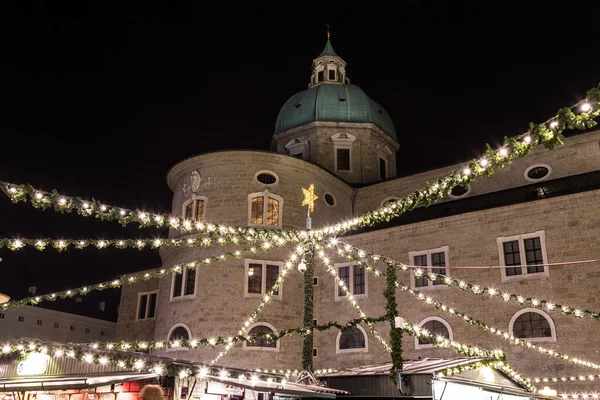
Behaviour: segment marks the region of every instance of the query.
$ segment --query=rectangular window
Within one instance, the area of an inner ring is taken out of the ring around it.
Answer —
[[[24,322],[24,317],[23,316],[19,316],[18,319],[19,322]]]
[[[5,314],[4,313],[0,313],[0,319],[5,319]]]
[[[387,179],[387,161],[384,159],[380,157],[379,160],[379,165],[380,179],[385,180]]]
[[[41,325],[40,326],[42,325],[42,320],[37,320],[37,325]]]
[[[443,276],[448,275],[448,270],[445,268],[439,268],[447,266],[449,248],[447,245],[440,248],[426,250],[409,253],[409,259],[413,266],[420,267],[421,273],[419,277],[414,274],[415,270],[411,270],[411,284],[414,289],[425,289],[443,285]],[[438,275],[433,281],[426,275],[432,273]]]
[[[269,198],[268,197],[267,216],[267,225],[272,225],[277,226],[279,222],[279,201],[275,199]]]
[[[54,324],[54,328],[59,328],[59,323],[55,322]]]
[[[85,331],[86,334],[89,334],[91,332],[90,328],[86,328]]]
[[[514,279],[520,279],[529,276],[549,276],[549,269],[542,265],[548,263],[547,259],[545,241],[545,231],[539,231],[532,233],[509,237],[501,237],[497,239],[498,246],[502,265],[508,267],[502,269],[501,276],[503,281]]]
[[[314,286],[318,286],[318,277],[314,277],[313,280],[313,284]]]
[[[329,69],[328,72],[329,76],[329,80],[335,81],[335,76],[336,74],[334,69]]]
[[[324,71],[322,70],[320,71],[318,71],[317,76],[317,80],[318,82],[322,82],[324,79]]]
[[[244,291],[245,297],[261,297],[270,292],[274,285],[278,282],[282,265],[282,263],[262,260],[245,260],[245,286]],[[281,286],[271,294],[276,298],[281,298]]]
[[[260,196],[252,198],[251,209],[251,224],[263,224],[264,196]]]
[[[339,148],[337,149],[336,150],[336,163],[337,161],[336,170],[339,171],[350,171],[350,149],[343,149]]]
[[[336,270],[340,281],[344,283],[350,294],[356,297],[367,297],[367,277],[365,267],[357,264],[341,263],[343,264],[336,264]],[[336,284],[337,289],[336,292],[336,301],[342,298],[346,298],[346,292]]]
[[[154,318],[155,314],[156,305],[157,297],[157,290],[152,292],[144,292],[138,294],[138,304],[137,319],[139,320],[150,319]]]
[[[313,357],[318,357],[318,348],[313,348]]]
[[[249,195],[249,216],[248,223],[252,225],[275,226],[281,226],[282,209],[282,199],[275,195],[271,195],[266,193],[255,194]]]
[[[205,200],[199,199],[195,201],[196,206],[195,215],[195,220],[199,222],[203,222],[204,220]]]
[[[106,336],[105,331],[100,331],[100,336],[104,336],[102,337]]]
[[[70,331],[75,331],[75,326],[71,325],[70,327]]]
[[[173,283],[172,298],[191,296],[195,295],[196,279],[196,270],[194,269],[183,268],[182,273],[179,274],[173,273]]]
[[[319,325],[318,324],[318,320],[317,319],[313,319],[313,326]]]

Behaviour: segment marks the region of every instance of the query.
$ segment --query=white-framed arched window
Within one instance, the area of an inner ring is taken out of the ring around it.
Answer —
[[[250,226],[271,227],[276,227],[281,228],[282,224],[283,198],[273,194],[266,190],[264,191],[248,195],[248,223]]]
[[[551,317],[545,312],[539,309],[533,308],[525,308],[514,314],[509,323],[509,328],[508,330],[514,337],[533,342],[556,342],[556,327]]]
[[[366,332],[362,326],[358,325],[357,326],[343,331],[339,331],[336,340],[336,354],[342,353],[361,352],[368,352],[368,337]]]
[[[252,341],[243,341],[243,350],[250,350],[273,351],[279,352],[280,348],[280,341],[268,337],[267,335],[271,335],[276,336],[278,333],[274,326],[266,322],[258,322],[249,326],[246,331],[246,335],[251,337]]]
[[[415,349],[420,349],[431,348],[435,346],[432,344],[436,341],[438,336],[442,336],[451,341],[453,340],[453,334],[452,329],[449,323],[445,320],[439,317],[432,316],[424,319],[419,323],[419,328],[428,330],[432,335],[431,339],[420,337],[415,337]]]
[[[186,324],[180,323],[176,323],[170,330],[167,336],[167,341],[186,340],[190,340],[192,336],[190,328]],[[168,351],[181,350],[187,350],[187,348],[184,347],[180,348],[169,348]]]
[[[198,195],[192,194],[192,197],[183,203],[182,219],[188,219],[197,222],[204,222],[206,215],[207,197]]]

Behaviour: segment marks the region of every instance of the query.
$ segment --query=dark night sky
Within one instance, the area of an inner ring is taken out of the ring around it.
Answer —
[[[120,2],[72,2],[61,6],[40,2],[26,9],[4,3],[0,7],[0,150],[0,180],[31,184],[46,191],[55,188],[64,194],[94,197],[109,204],[169,212],[171,194],[165,182],[166,171],[179,160],[200,153],[226,149],[268,149],[278,111],[288,97],[307,87],[311,62],[325,46],[325,23],[331,23],[333,47],[348,63],[349,78],[390,112],[399,136],[398,171],[404,175],[465,160],[483,151],[485,143],[498,144],[504,136],[524,132],[529,121],[544,121],[559,108],[580,101],[587,90],[600,82],[600,36],[597,29],[598,1],[505,2],[473,1],[397,1],[393,8],[373,3],[289,3],[290,10],[259,7],[240,9],[228,2],[220,11],[215,5],[193,8],[183,3],[135,6]],[[66,252],[27,250],[14,253],[0,249],[0,290],[20,299],[30,285],[45,293],[110,279],[118,274],[157,266],[160,260],[155,250],[71,250]],[[29,205],[13,205],[6,197],[0,197],[0,237],[128,238],[154,236],[157,230],[122,229],[118,224],[36,210]],[[108,295],[96,295],[87,305]],[[318,9],[336,9],[330,13]]]

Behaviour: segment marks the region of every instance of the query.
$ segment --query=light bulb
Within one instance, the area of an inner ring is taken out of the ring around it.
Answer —
[[[508,155],[508,150],[506,148],[502,148],[499,150],[499,154],[504,157]]]
[[[558,126],[558,122],[556,121],[552,121],[550,124],[550,128],[556,128]]]
[[[38,200],[43,198],[43,195],[42,194],[38,192],[39,193],[36,193],[35,197],[37,198],[35,199],[39,199]]]
[[[65,205],[66,204],[66,200],[65,198],[61,198],[59,201],[60,206],[61,205]]]
[[[528,144],[531,143],[531,137],[528,135],[523,138],[524,143]]]
[[[466,175],[470,175],[471,173],[471,169],[467,167],[463,169],[463,174]]]
[[[487,166],[489,162],[488,161],[488,160],[484,158],[480,160],[479,164],[483,167]]]
[[[298,266],[298,270],[300,273],[304,273],[307,269],[307,267],[303,260]]]
[[[586,102],[581,105],[581,109],[583,112],[587,112],[591,110],[591,104],[587,102]]]

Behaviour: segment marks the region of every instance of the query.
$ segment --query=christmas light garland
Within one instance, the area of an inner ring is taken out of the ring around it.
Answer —
[[[75,296],[83,296],[95,291],[120,288],[121,286],[133,284],[141,280],[145,281],[150,279],[161,278],[171,273],[181,274],[185,268],[190,269],[195,269],[201,265],[207,265],[216,262],[223,261],[232,257],[239,258],[246,253],[255,253],[259,250],[267,248],[263,247],[253,246],[195,261],[176,265],[170,267],[130,274],[112,280],[81,287],[48,294],[35,296],[7,302],[0,305],[0,310],[5,310],[12,307],[19,307],[27,305],[36,305],[44,301],[54,301],[58,299],[62,299],[71,298]]]
[[[339,242],[337,239],[331,239],[330,244],[336,248],[338,254],[352,260],[356,261],[362,265],[367,265],[361,260],[367,257],[375,261],[382,261],[400,268],[405,271],[412,270],[416,277],[424,277],[431,281],[441,281],[444,285],[477,295],[488,295],[491,297],[499,297],[506,302],[513,301],[521,305],[530,305],[536,308],[544,309],[550,311],[559,312],[563,314],[580,318],[587,317],[598,319],[600,318],[600,312],[567,306],[559,303],[537,298],[532,296],[527,296],[503,292],[499,290],[437,273],[424,271],[423,267],[408,265],[379,254],[367,251],[348,244]],[[368,266],[369,270],[374,272],[376,276],[380,276],[372,266]],[[352,252],[356,253],[358,257],[352,256]]]
[[[240,244],[237,236],[230,237],[226,236],[219,236],[214,240],[208,237],[189,237],[177,239],[155,238],[125,239],[51,239],[47,238],[33,239],[27,239],[23,238],[13,239],[6,238],[0,239],[0,249],[5,248],[15,251],[20,250],[26,247],[33,247],[41,251],[51,247],[59,251],[62,251],[70,248],[83,249],[89,247],[94,247],[98,249],[106,249],[111,248],[122,249],[131,248],[139,250],[146,248],[156,249],[162,247],[209,247],[216,243],[221,245],[230,244]],[[272,246],[282,246],[289,242],[284,238],[276,235],[273,238],[262,239],[262,247],[266,249]],[[257,240],[247,240],[253,242]]]
[[[538,124],[530,123],[527,133],[505,138],[503,146],[496,150],[492,149],[489,145],[481,158],[470,160],[461,171],[455,171],[443,177],[432,183],[427,182],[424,187],[362,215],[343,222],[314,231],[312,234],[322,236],[338,235],[365,227],[369,227],[387,222],[419,206],[428,206],[444,198],[454,187],[471,183],[478,177],[489,176],[511,163],[513,159],[523,157],[527,155],[540,144],[551,150],[558,145],[563,145],[563,133],[565,129],[576,130],[584,130],[596,126],[596,120],[600,115],[600,84],[587,92],[586,99],[569,108],[563,108],[559,110],[556,116],[545,122]],[[580,107],[580,114],[576,115],[571,109]]]

